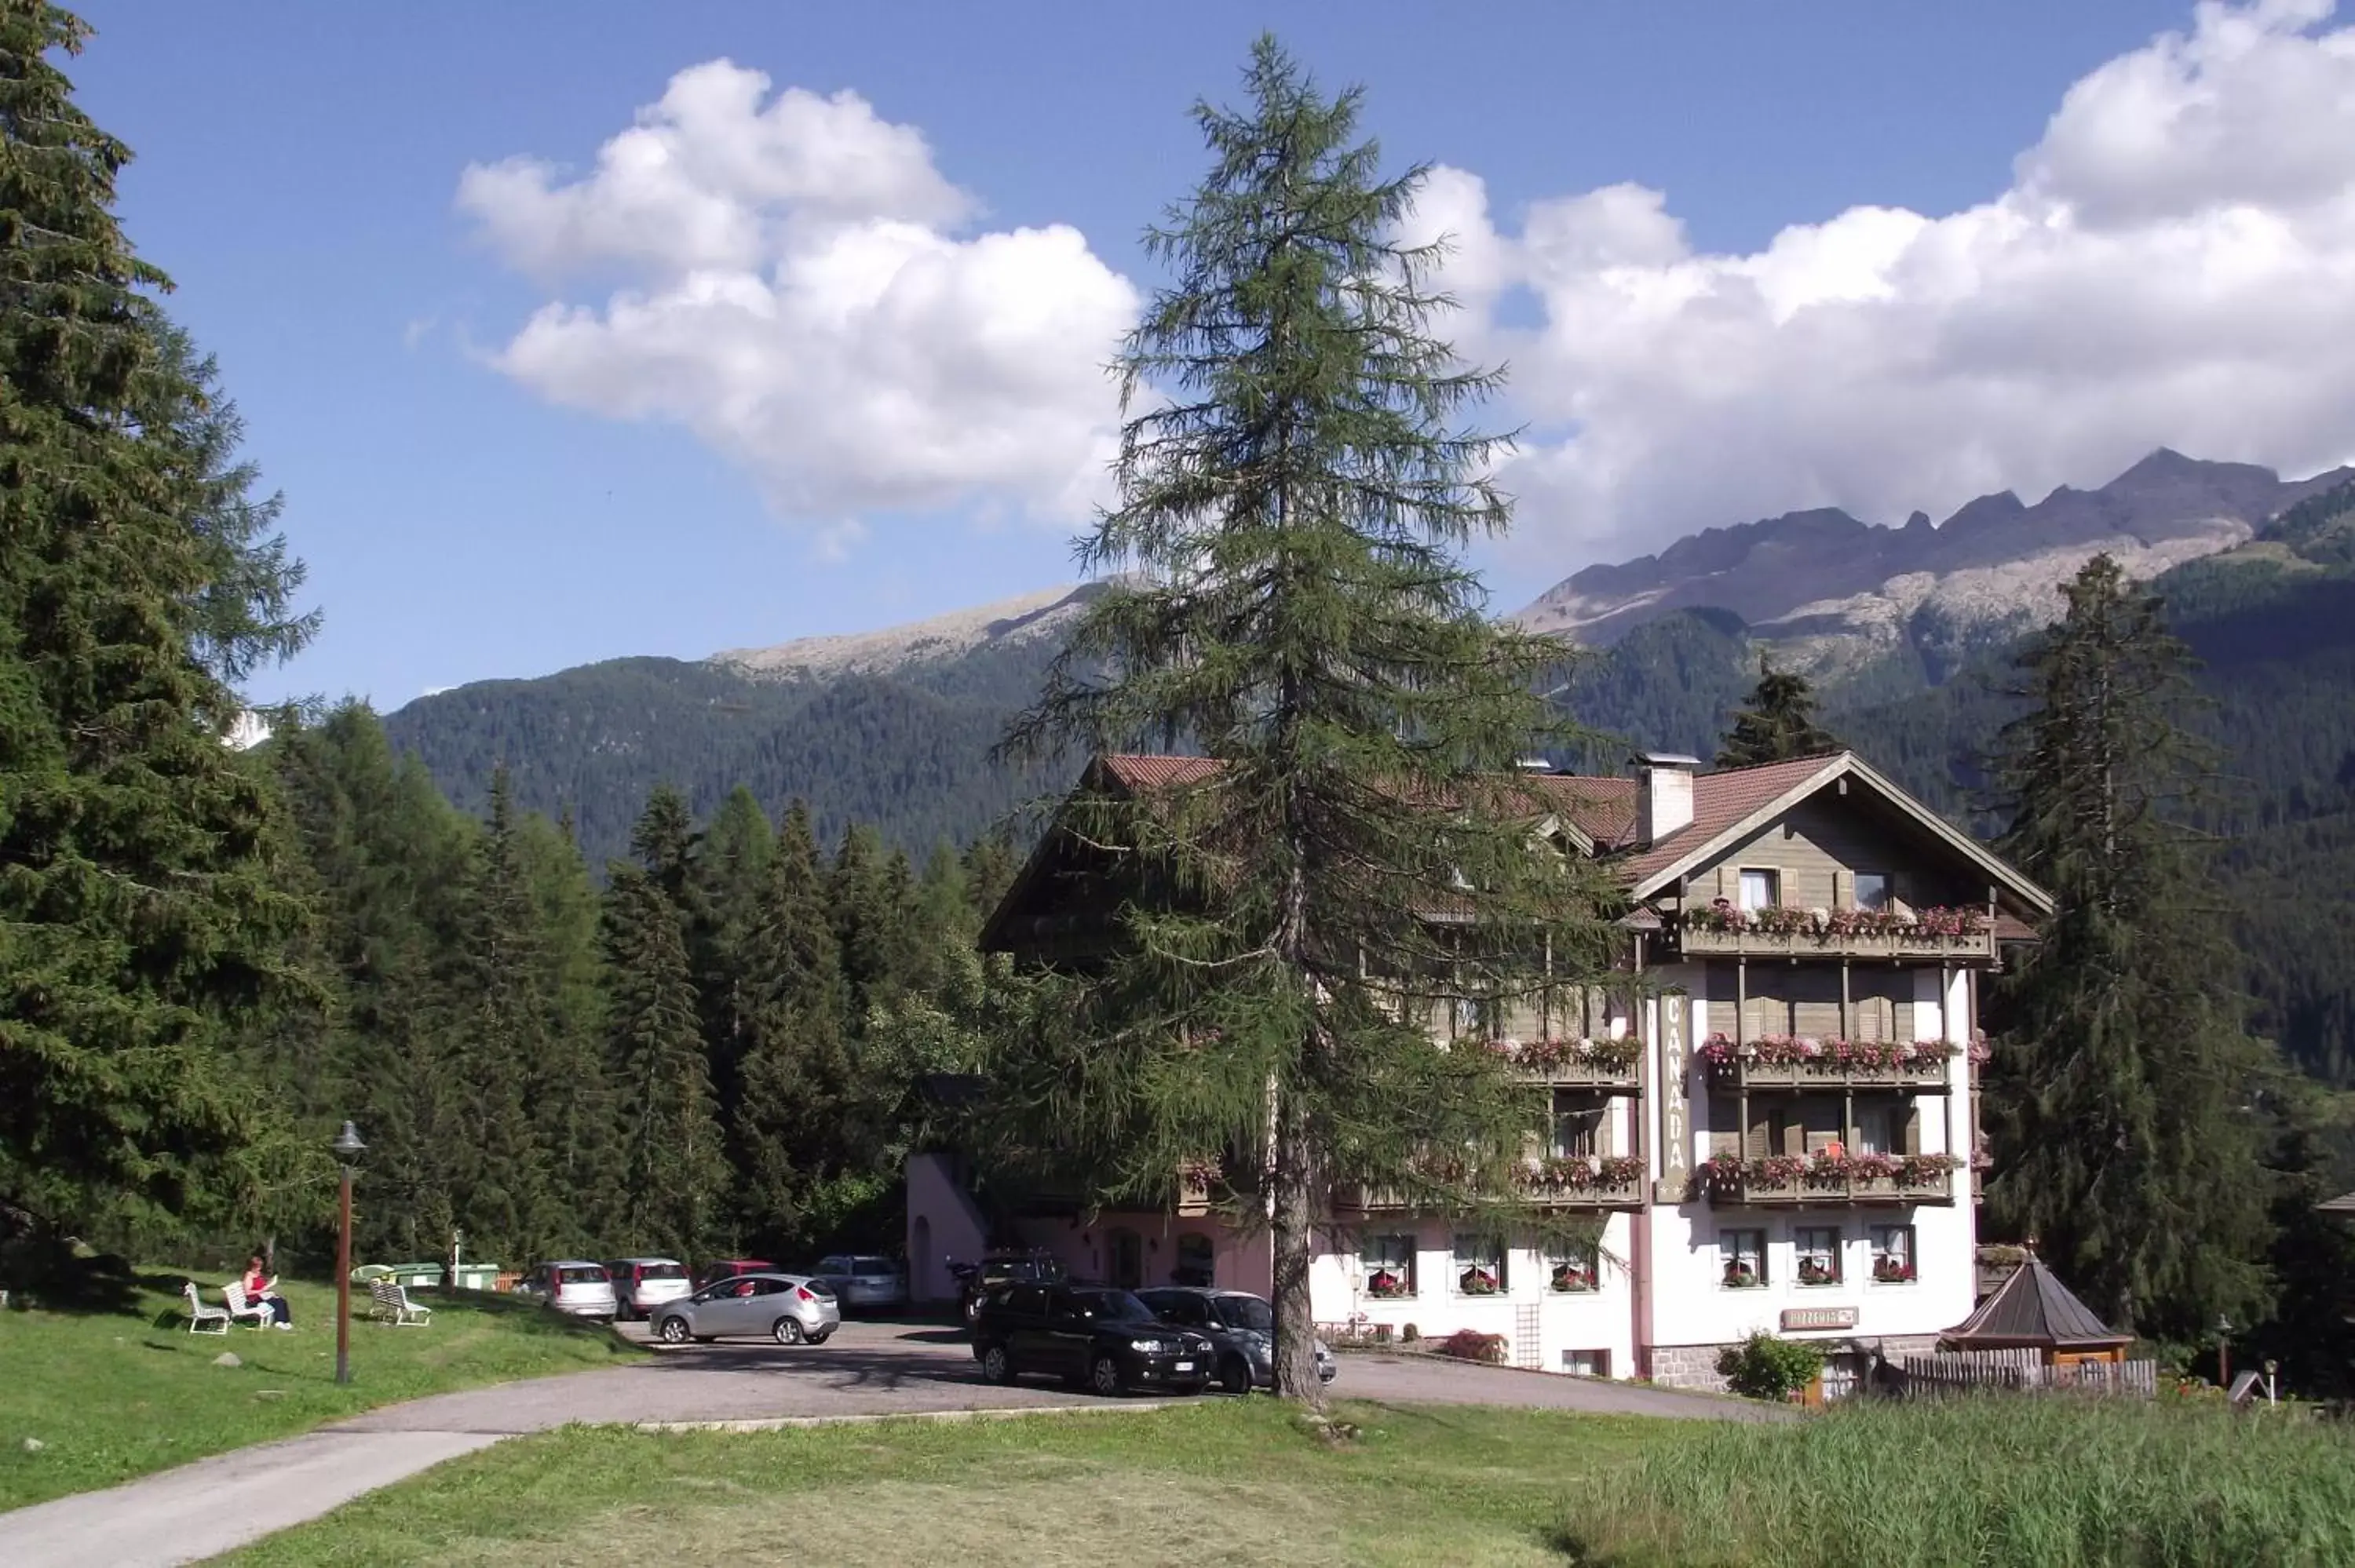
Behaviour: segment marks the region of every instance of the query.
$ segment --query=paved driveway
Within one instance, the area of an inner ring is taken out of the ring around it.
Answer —
[[[983,1383],[962,1331],[853,1319],[823,1347],[780,1347],[766,1341],[658,1348],[648,1363],[448,1394],[386,1408],[342,1424],[338,1430],[519,1435],[575,1422],[671,1423],[868,1416],[1071,1405],[1100,1403],[1057,1383],[1029,1377],[1007,1387]],[[1742,1402],[1561,1375],[1457,1363],[1421,1355],[1344,1355],[1336,1396],[1391,1403],[1480,1404],[1678,1418],[1753,1420],[1777,1417],[1782,1412]]]

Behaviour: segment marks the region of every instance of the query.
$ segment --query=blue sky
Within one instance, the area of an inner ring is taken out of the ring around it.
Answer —
[[[363,693],[389,710],[430,688],[638,652],[684,656],[916,618],[1062,581],[1106,411],[1073,368],[1103,356],[1065,339],[1155,284],[1136,234],[1200,169],[1190,101],[1229,95],[1252,34],[1271,26],[1328,82],[1359,80],[1388,154],[1444,165],[1431,220],[1465,236],[1466,345],[1529,368],[1500,418],[1531,422],[1522,537],[1484,557],[1501,609],[1591,561],[1658,546],[1695,526],[1828,502],[1885,522],[2002,484],[2096,483],[2152,444],[2314,468],[2345,455],[2346,427],[2310,421],[2285,433],[2279,409],[2339,393],[2347,355],[2243,313],[2343,267],[2350,174],[2339,110],[2344,43],[2315,0],[2206,16],[2162,3],[1492,5],[1445,26],[1430,5],[542,5],[355,6],[202,0],[91,0],[96,39],[71,69],[86,108],[137,151],[122,205],[133,240],[178,281],[173,309],[217,356],[327,620],[317,646],[253,694]],[[826,150],[727,140],[754,120],[681,122],[733,172],[687,194],[709,210],[759,219],[755,249],[677,244],[634,188],[594,181],[600,150],[689,69],[724,58],[786,88],[860,99],[810,110],[900,161],[810,175]],[[779,259],[893,269],[911,254],[940,260],[946,281],[905,328],[755,340],[686,311],[716,276],[754,291]],[[913,399],[933,452],[909,483],[837,413]],[[2321,102],[2314,156],[2259,181],[2281,127],[2264,103]],[[2068,301],[2107,298],[2101,268],[2186,281],[2115,323]],[[2186,315],[2276,345],[2268,365],[2149,327]],[[621,322],[614,295],[674,303],[693,330],[654,341]],[[786,163],[832,193],[821,222],[804,196],[766,199]],[[1755,318],[1730,343],[1712,313],[1735,294]],[[2253,208],[2283,227],[2254,239],[2231,216]],[[527,334],[537,311],[561,304],[572,326]]]

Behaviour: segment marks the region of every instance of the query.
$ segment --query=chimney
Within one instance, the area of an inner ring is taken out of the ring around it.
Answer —
[[[1665,839],[1689,825],[1693,818],[1693,774],[1700,765],[1698,758],[1679,754],[1650,752],[1636,756],[1639,780],[1637,830],[1643,842],[1648,844]]]

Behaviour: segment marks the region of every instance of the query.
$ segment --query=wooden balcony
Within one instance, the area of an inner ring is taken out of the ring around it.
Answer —
[[[1551,1158],[1532,1163],[1515,1181],[1517,1196],[1529,1206],[1552,1210],[1614,1210],[1640,1208],[1644,1202],[1646,1173],[1643,1161],[1636,1157],[1571,1157]],[[1405,1213],[1420,1206],[1397,1191],[1360,1184],[1336,1184],[1331,1206],[1337,1216]]]
[[[1795,1155],[1744,1160],[1720,1158],[1704,1163],[1697,1179],[1701,1193],[1716,1203],[1745,1206],[1797,1207],[1829,1205],[1952,1205],[1959,1163],[1946,1156],[1858,1157],[1848,1160],[1825,1161]]]
[[[1781,930],[1755,928],[1724,929],[1678,924],[1666,934],[1687,958],[1730,957],[1767,959],[1820,959],[1891,962],[1953,962],[1993,965],[1998,955],[1992,928],[1946,935],[1918,929],[1885,931]]]
[[[1900,1060],[1842,1060],[1826,1056],[1791,1060],[1763,1061],[1739,1054],[1724,1059],[1704,1059],[1711,1086],[1727,1090],[1755,1092],[1836,1093],[1850,1090],[1902,1091],[1915,1093],[1947,1093],[1953,1057],[1910,1058]]]
[[[1634,1095],[1639,1092],[1639,1067],[1636,1059],[1613,1056],[1549,1055],[1540,1049],[1524,1047],[1524,1054],[1512,1058],[1521,1076],[1531,1082],[1555,1087],[1588,1089],[1608,1094]]]

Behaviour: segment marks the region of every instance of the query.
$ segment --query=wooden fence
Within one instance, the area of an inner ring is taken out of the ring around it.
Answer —
[[[1907,1392],[1927,1393],[1989,1389],[2070,1389],[2093,1393],[2156,1396],[2158,1365],[2152,1361],[2086,1361],[2060,1365],[2046,1365],[2036,1350],[2018,1349],[1909,1354],[1894,1358]]]

